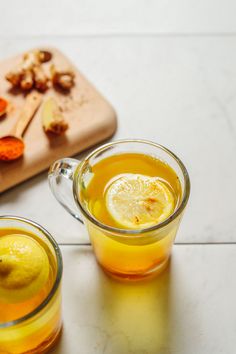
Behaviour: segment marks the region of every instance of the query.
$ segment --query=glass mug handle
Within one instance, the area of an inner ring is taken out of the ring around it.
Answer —
[[[80,214],[78,211],[78,208],[74,200],[72,190],[74,173],[76,169],[80,163],[80,161],[75,159],[69,158],[65,158],[56,161],[51,165],[49,170],[48,177],[50,189],[57,200],[70,214],[82,223],[84,223]]]

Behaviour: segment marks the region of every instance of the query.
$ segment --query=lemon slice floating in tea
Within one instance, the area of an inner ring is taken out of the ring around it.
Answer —
[[[28,236],[24,235],[12,234],[0,238],[0,300],[10,303],[15,303],[24,301],[36,295],[45,285],[48,279],[49,273],[49,260],[46,252],[40,244]]]
[[[175,199],[173,194],[167,185],[161,181],[156,177],[151,177],[139,174],[124,174],[109,186],[106,195],[106,205],[109,212],[113,219],[122,227],[130,229],[138,229],[150,227],[163,221],[169,217],[173,213],[175,205]]]

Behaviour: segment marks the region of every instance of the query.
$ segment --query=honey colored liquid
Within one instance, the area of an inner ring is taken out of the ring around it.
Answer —
[[[115,233],[109,233],[96,226],[89,221],[87,223],[92,244],[99,263],[107,270],[117,276],[122,277],[131,278],[142,277],[158,268],[168,259],[170,251],[176,232],[179,221],[179,218],[161,230],[146,233],[141,240],[140,235],[124,239]],[[92,167],[91,172],[93,176],[86,189],[81,189],[81,193],[80,197],[84,205],[93,216],[102,223],[114,227],[121,228],[110,215],[106,205],[106,191],[111,182],[118,178],[125,173],[140,174],[152,177],[158,177],[168,185],[174,196],[175,204],[176,209],[181,199],[182,192],[180,182],[174,170],[164,162],[151,156],[138,153],[124,153],[111,156],[100,161]]]
[[[50,341],[54,341],[54,337],[59,332],[61,324],[60,297],[60,293],[58,292],[49,304],[40,312],[43,313],[42,318],[37,317],[37,316],[30,321],[26,321],[21,324],[7,328],[0,328],[0,354],[5,353],[44,353],[43,346],[50,346]],[[55,281],[56,275],[56,264],[55,259],[48,246],[44,241],[32,233],[21,229],[5,228],[0,230],[0,237],[13,234],[22,234],[22,238],[26,235],[37,241],[46,251],[49,261],[50,266],[48,279],[46,283],[43,287],[37,294],[25,301],[14,303],[10,303],[0,302],[0,325],[7,322],[16,320],[28,314],[38,307],[46,298],[50,292]]]

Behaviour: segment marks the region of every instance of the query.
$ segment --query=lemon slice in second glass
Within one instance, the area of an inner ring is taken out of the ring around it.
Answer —
[[[150,227],[164,221],[173,213],[175,206],[175,199],[173,194],[169,187],[157,177],[152,177],[139,174],[123,174],[120,178],[116,179],[108,188],[106,194],[106,206],[109,213],[115,222],[121,227],[129,229],[141,229]]]
[[[47,254],[43,247],[33,239],[25,235],[19,234],[11,234],[0,238],[0,299],[4,302],[15,303],[25,301],[38,293],[46,284],[49,274],[49,262]]]

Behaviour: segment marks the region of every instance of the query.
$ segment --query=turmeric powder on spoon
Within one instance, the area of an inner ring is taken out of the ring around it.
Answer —
[[[21,111],[18,119],[16,123],[8,135],[4,136],[5,137],[0,138],[0,160],[7,161],[15,160],[23,155],[24,149],[24,144],[22,136],[29,123],[40,105],[42,100],[42,95],[35,91],[30,93],[26,97],[25,103]]]
[[[2,97],[0,97],[0,117],[4,115],[7,111],[8,105],[8,101]]]
[[[6,161],[14,160],[22,156],[24,149],[24,144],[21,140],[11,136],[7,136],[0,139],[0,160],[5,161]]]

